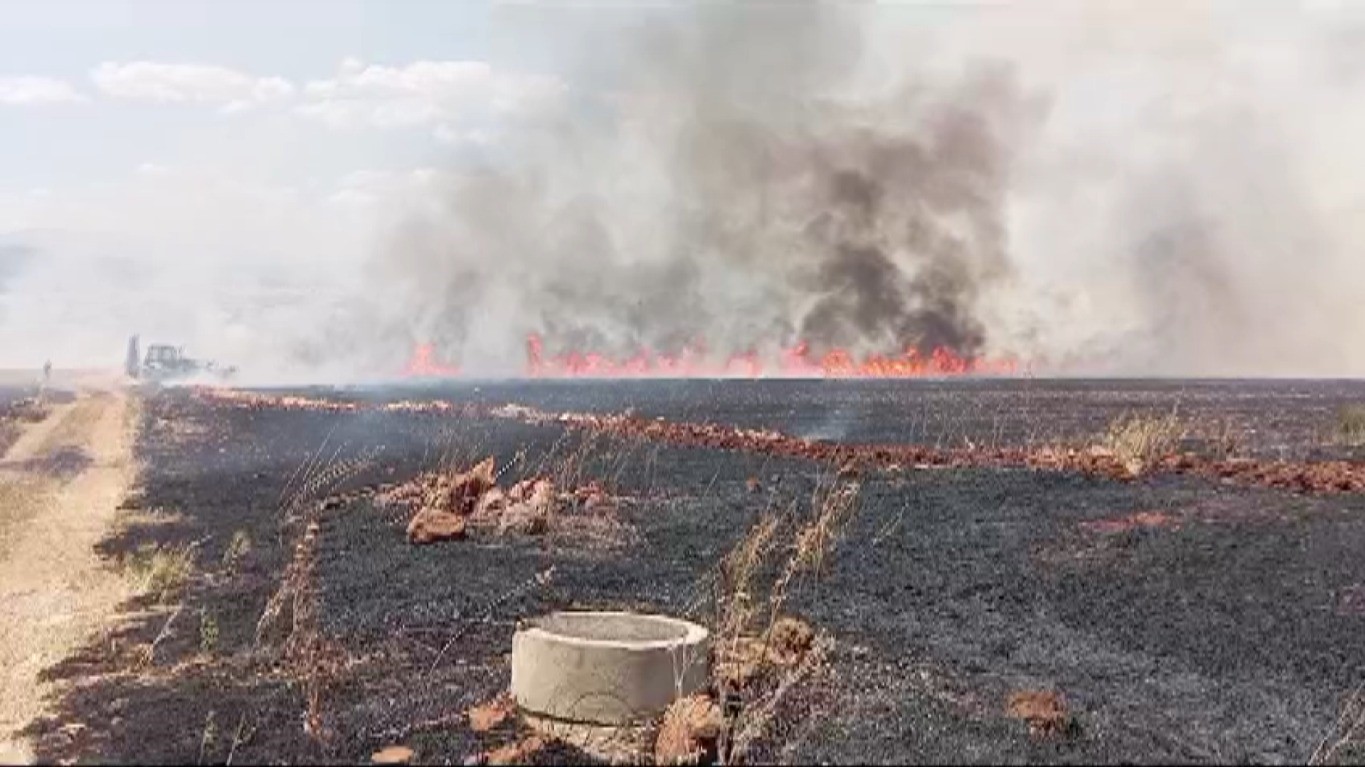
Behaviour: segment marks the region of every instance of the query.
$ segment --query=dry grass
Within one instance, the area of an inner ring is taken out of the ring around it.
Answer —
[[[715,581],[714,683],[724,702],[742,702],[736,712],[730,705],[718,749],[725,763],[740,759],[773,719],[779,702],[797,681],[818,665],[825,646],[807,625],[782,613],[789,598],[800,586],[818,581],[830,554],[836,549],[843,529],[858,509],[860,483],[836,478],[831,482],[818,482],[807,515],[797,519],[798,505],[792,504],[783,515],[770,508],[722,562]]]
[[[124,565],[125,574],[137,592],[151,596],[157,601],[164,603],[172,601],[181,592],[193,573],[194,567],[194,546],[166,547],[145,544],[126,559]]]
[[[252,550],[252,541],[246,530],[236,530],[223,554],[222,564],[230,570],[235,568]]]
[[[1112,422],[1103,436],[1101,446],[1119,460],[1131,475],[1138,476],[1146,472],[1158,460],[1174,451],[1186,434],[1187,428],[1184,422],[1173,412],[1167,415],[1135,414],[1123,416]]]
[[[782,519],[771,512],[765,514],[721,564],[724,586],[718,600],[719,618],[716,622],[717,633],[727,643],[733,646],[752,623],[757,610],[757,601],[755,597],[755,577],[772,547]]]
[[[220,628],[215,613],[205,610],[201,610],[199,631],[200,639],[200,652],[206,655],[212,655],[218,647],[220,636]]]
[[[332,436],[330,431],[315,452],[307,457],[290,478],[280,496],[280,506],[282,511],[289,515],[298,514],[305,506],[335,491],[346,482],[374,466],[376,457],[383,451],[383,446],[373,446],[361,451],[353,458],[338,460],[341,453],[346,447],[345,443],[339,444],[328,453],[328,447]]]
[[[1356,404],[1344,407],[1339,411],[1337,418],[1337,436],[1342,444],[1352,447],[1365,446],[1365,405]]]
[[[1340,763],[1360,763],[1365,757],[1365,683],[1361,683],[1348,697],[1339,716],[1333,725],[1332,729],[1320,742],[1307,762],[1310,765],[1318,765]]]
[[[1251,436],[1246,427],[1231,417],[1220,417],[1206,416],[1185,423],[1185,437],[1197,441],[1203,451],[1215,458],[1224,459],[1245,455],[1251,440]]]

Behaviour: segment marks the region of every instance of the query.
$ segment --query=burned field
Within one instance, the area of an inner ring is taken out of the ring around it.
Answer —
[[[231,397],[167,389],[144,398],[138,446],[143,471],[120,532],[103,545],[108,560],[158,583],[126,607],[123,625],[48,673],[70,682],[53,718],[32,724],[39,759],[235,762],[365,761],[385,747],[402,746],[420,763],[506,757],[552,762],[585,759],[581,745],[530,739],[510,717],[485,715],[508,686],[510,640],[518,620],[556,609],[635,609],[689,617],[722,633],[742,590],[765,612],[789,554],[836,489],[857,497],[810,567],[791,570],[779,610],[814,630],[807,657],[732,697],[744,710],[743,757],[753,761],[1303,761],[1360,761],[1365,755],[1346,733],[1357,714],[1344,709],[1365,676],[1365,496],[1349,483],[1286,489],[1251,471],[1228,477],[1180,471],[1162,455],[1134,477],[1012,460],[902,462],[895,453],[792,449],[775,437],[709,441],[650,423],[710,423],[843,443],[914,443],[958,456],[1095,438],[1123,411],[1168,413],[1177,402],[1189,428],[1170,438],[1172,450],[1217,450],[1264,462],[1340,461],[1348,478],[1361,458],[1352,440],[1331,437],[1338,412],[1365,392],[1344,384],[863,384],[661,383],[493,385]],[[464,471],[491,455],[500,487],[547,476],[569,501],[542,527],[477,522],[454,540],[413,546],[404,484],[434,470]],[[734,555],[768,530],[772,557],[756,557],[750,589],[735,585]],[[560,420],[543,413],[616,413],[633,408],[636,421]]]

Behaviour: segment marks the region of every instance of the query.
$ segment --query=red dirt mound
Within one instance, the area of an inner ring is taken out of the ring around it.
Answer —
[[[846,472],[863,467],[1024,467],[1045,470],[1078,472],[1123,481],[1133,481],[1133,475],[1116,457],[1102,450],[995,448],[974,447],[946,449],[912,445],[849,445],[807,440],[773,431],[644,418],[631,414],[551,413],[525,406],[510,404],[491,408],[473,403],[427,402],[400,402],[371,405],[289,395],[270,395],[201,386],[194,391],[199,398],[229,405],[257,409],[306,409],[333,412],[357,412],[368,409],[384,412],[422,412],[510,419],[534,424],[551,423],[620,436],[646,439],[678,445],[752,452],[831,463]],[[1365,463],[1345,461],[1306,462],[1216,458],[1191,454],[1172,454],[1155,461],[1153,470],[1202,476],[1244,484],[1319,494],[1365,492]]]

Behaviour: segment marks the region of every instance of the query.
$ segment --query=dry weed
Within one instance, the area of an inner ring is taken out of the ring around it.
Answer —
[[[194,546],[164,547],[149,544],[139,547],[124,563],[125,573],[135,591],[152,597],[159,602],[169,602],[181,591],[192,575],[194,567]]]
[[[1338,438],[1342,444],[1351,447],[1365,446],[1365,405],[1358,405],[1345,406],[1339,412],[1337,418],[1337,432]]]
[[[715,762],[718,750],[718,742],[724,726],[724,719],[720,708],[708,695],[694,695],[676,700],[665,712],[654,747],[654,763],[661,765],[691,765]]]
[[[1365,683],[1361,683],[1348,697],[1332,729],[1320,742],[1307,762],[1310,765],[1320,765],[1339,762],[1342,755],[1365,745]],[[1356,754],[1357,760],[1365,754]]]
[[[1186,424],[1186,437],[1196,439],[1205,451],[1214,458],[1225,459],[1232,458],[1246,454],[1250,436],[1246,427],[1238,423],[1231,417],[1210,417],[1198,418]]]
[[[342,450],[346,447],[345,443],[337,445],[326,460],[322,458],[333,434],[329,432],[319,445],[318,449],[297,468],[282,491],[279,501],[283,512],[296,513],[310,502],[337,488],[350,479],[372,467],[376,458],[383,450],[382,446],[367,448],[353,458],[337,461]]]
[[[721,618],[716,623],[720,636],[732,643],[736,642],[750,625],[755,612],[754,579],[774,543],[775,536],[781,524],[780,518],[770,513],[764,515],[722,563],[722,581],[725,585],[718,601]]]
[[[530,735],[520,740],[494,749],[482,757],[481,762],[490,765],[503,765],[526,764],[549,744],[548,740],[540,735]]]
[[[199,632],[201,653],[205,655],[211,655],[217,650],[220,637],[220,629],[215,613],[201,609]]]
[[[224,552],[222,563],[227,569],[234,569],[252,550],[252,541],[246,530],[235,530],[229,543]]]
[[[1174,412],[1164,416],[1136,414],[1120,417],[1110,424],[1102,440],[1102,447],[1113,455],[1133,477],[1141,475],[1159,460],[1174,451],[1186,433],[1186,426]]]
[[[814,630],[798,619],[783,615],[783,609],[801,575],[819,576],[843,529],[857,511],[860,487],[857,482],[836,478],[832,483],[818,482],[806,518],[787,528],[782,517],[768,510],[722,562],[715,583],[715,643],[713,669],[715,686],[727,706],[725,725],[720,740],[720,753],[726,761],[749,748],[772,719],[778,703],[795,682],[812,668],[818,642]],[[776,551],[785,551],[785,558],[773,562]],[[784,517],[795,516],[795,503]]]

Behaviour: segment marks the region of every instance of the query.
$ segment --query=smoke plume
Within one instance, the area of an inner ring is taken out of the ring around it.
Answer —
[[[380,283],[402,286],[401,304],[416,310],[415,336],[434,341],[446,355],[478,365],[514,364],[525,333],[541,333],[549,345],[624,354],[643,347],[667,351],[698,337],[727,352],[772,350],[799,340],[866,353],[947,347],[965,356],[1015,354],[1048,372],[1257,375],[1363,372],[1365,350],[1347,339],[1365,318],[1351,289],[1365,273],[1353,249],[1363,233],[1354,216],[1365,188],[1344,169],[1359,154],[1345,124],[1362,126],[1362,71],[1342,13],[1269,5],[1254,11],[1203,5],[1145,10],[1119,4],[1054,2],[968,11],[936,24],[884,7],[782,4],[675,9],[641,28],[597,36],[576,48],[600,95],[569,100],[507,139],[504,162],[453,177],[380,256]]]
[[[770,353],[797,342],[878,353],[946,347],[966,356],[985,353],[990,339],[978,308],[989,292],[1012,276],[1005,210],[1016,133],[1039,116],[1007,64],[974,61],[946,78],[907,78],[875,90],[858,82],[863,46],[862,17],[832,6],[759,5],[739,7],[705,6],[649,27],[597,65],[610,73],[604,96],[561,104],[560,111],[511,138],[510,162],[452,179],[433,208],[410,217],[377,268],[386,283],[402,285],[402,305],[416,308],[425,334],[448,356],[479,364],[515,363],[527,333],[541,334],[550,345],[626,355],[642,348],[672,352],[699,339],[716,351]]]
[[[743,3],[584,9],[497,4],[493,39],[538,76],[534,108],[498,111],[482,142],[449,150],[435,166],[381,191],[367,218],[315,213],[303,229],[306,189],[243,204],[227,186],[212,197],[166,192],[143,213],[176,233],[154,252],[129,246],[101,264],[18,237],[0,237],[0,357],[81,354],[100,348],[117,365],[126,335],[138,330],[239,365],[247,376],[337,381],[394,375],[418,343],[472,374],[521,372],[527,335],[542,336],[547,354],[573,349],[626,357],[644,348],[667,354],[702,343],[717,356],[753,351],[768,356],[804,340],[815,355],[835,346],[860,355],[946,347],[964,356],[1016,356],[1042,374],[1363,376],[1365,192],[1359,136],[1365,133],[1365,11],[1329,2],[1135,4],[1108,0],[1039,0],[990,5]],[[85,206],[113,230],[128,216],[101,201]],[[218,198],[237,202],[233,217],[214,206]],[[249,242],[256,260],[236,258]]]

